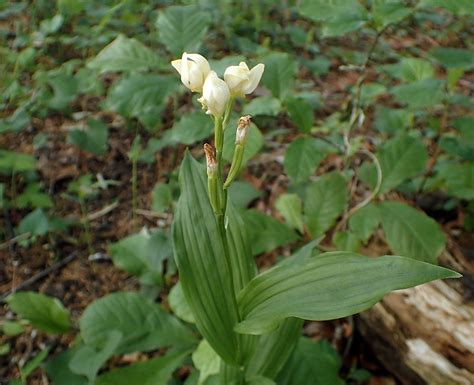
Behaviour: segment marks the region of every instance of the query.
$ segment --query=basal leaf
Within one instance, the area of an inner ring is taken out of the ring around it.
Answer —
[[[238,362],[237,353],[239,349],[239,340],[233,329],[238,317],[234,301],[232,297],[233,289],[232,285],[231,272],[225,258],[224,244],[220,236],[219,225],[209,202],[203,168],[187,153],[182,163],[180,171],[180,179],[181,195],[178,202],[173,224],[174,253],[180,276],[182,288],[187,301],[193,313],[198,329],[217,353],[226,361],[232,364]]]
[[[255,277],[239,295],[238,301],[242,320],[235,328],[240,333],[260,334],[273,330],[287,317],[296,317],[309,320],[329,320],[351,315],[371,307],[390,291],[407,288],[438,279],[459,277],[459,273],[427,263],[404,257],[390,256],[371,258],[348,252],[329,252],[312,258],[303,264],[290,264],[278,266]]]

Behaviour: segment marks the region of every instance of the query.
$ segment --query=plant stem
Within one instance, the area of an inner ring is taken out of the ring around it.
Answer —
[[[135,230],[137,223],[137,211],[138,207],[137,202],[137,158],[133,156],[132,161],[132,225]]]
[[[90,228],[90,224],[87,213],[87,209],[85,200],[82,198],[80,198],[80,205],[82,217],[82,221],[86,239],[89,254],[92,255],[94,252],[92,245],[92,236]]]

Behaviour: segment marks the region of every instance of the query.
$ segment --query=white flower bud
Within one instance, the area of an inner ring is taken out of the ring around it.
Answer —
[[[252,93],[256,88],[261,78],[264,71],[264,64],[258,64],[250,70],[245,62],[241,62],[238,66],[231,66],[226,69],[224,74],[224,78],[229,87],[230,91],[233,96],[241,96]]]
[[[207,114],[212,114],[217,118],[221,117],[225,110],[228,102],[230,98],[230,92],[226,82],[219,78],[215,72],[211,71],[207,77],[204,83],[203,88],[203,96],[197,100],[202,104],[204,110],[207,108]]]
[[[171,62],[172,66],[176,69],[181,76],[182,83],[193,92],[202,92],[204,82],[210,71],[210,66],[207,60],[202,56],[198,54],[188,54],[184,52],[181,59],[175,60]]]

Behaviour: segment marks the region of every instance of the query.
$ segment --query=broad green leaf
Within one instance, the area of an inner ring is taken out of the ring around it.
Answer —
[[[165,312],[160,306],[149,301],[143,295],[132,292],[115,292],[97,300],[87,307],[82,316],[79,323],[81,332],[81,336],[86,344],[92,347],[99,348],[103,347],[107,342],[106,333],[114,330],[122,333],[122,339],[116,350],[117,354],[139,351],[147,351],[175,344],[187,344],[195,342],[195,336],[183,324],[170,314]]]
[[[371,13],[378,30],[381,30],[390,24],[394,24],[399,22],[414,11],[412,8],[406,7],[405,1],[399,0],[379,0],[373,2]]]
[[[301,385],[346,385],[345,381],[339,377],[339,373],[341,366],[341,359],[336,351],[328,342],[324,340],[316,342],[305,337],[301,337],[290,359],[281,372],[277,380],[279,385],[292,385],[296,384]]]
[[[323,22],[337,18],[340,14],[352,9],[356,12],[358,10],[363,7],[358,0],[302,0],[299,5],[299,10],[301,14],[314,20]]]
[[[392,93],[396,101],[405,105],[412,109],[418,109],[432,107],[441,103],[445,97],[444,86],[444,81],[435,79],[426,79],[393,87]]]
[[[457,48],[449,48],[437,47],[439,48],[434,48],[429,51],[430,56],[431,56],[445,67],[449,69],[462,69],[467,71],[474,68],[474,53],[472,50]]]
[[[253,255],[257,255],[264,252],[268,252],[280,246],[293,242],[298,238],[295,232],[285,225],[279,222],[273,218],[257,211],[258,210],[248,210],[243,213],[243,217],[246,227],[250,229],[258,229],[258,231],[249,231],[249,239]]]
[[[243,114],[246,115],[256,116],[260,115],[275,116],[280,112],[282,108],[280,100],[274,97],[270,96],[262,96],[256,98],[252,100],[247,104],[245,106],[243,110]]]
[[[221,360],[217,354],[208,343],[204,338],[200,343],[197,348],[192,355],[192,359],[195,367],[199,370],[200,374],[199,376],[198,385],[203,384],[206,379],[211,376],[219,373],[220,363]]]
[[[277,329],[261,336],[254,352],[246,368],[248,376],[257,375],[262,375],[272,379],[279,373],[292,353],[299,339],[303,325],[303,320],[296,318],[286,318]]]
[[[7,320],[0,322],[0,330],[4,335],[9,336],[15,336],[20,334],[24,332],[25,331],[25,327],[23,326],[21,321],[5,321]]]
[[[239,293],[257,273],[257,268],[252,254],[253,248],[253,242],[251,236],[253,232],[247,231],[247,218],[243,218],[235,208],[231,201],[228,201],[226,214],[227,216],[227,227],[226,236],[229,250],[231,257],[231,262],[233,274],[233,280],[235,293]]]
[[[474,163],[474,145],[467,144],[465,138],[455,136],[450,134],[446,134],[441,136],[438,145],[448,154]]]
[[[175,123],[171,129],[166,131],[162,139],[171,143],[178,143],[190,145],[208,138],[213,132],[213,124],[209,117],[201,111],[196,112],[192,112],[188,114],[182,115],[180,119]]]
[[[333,172],[324,175],[307,187],[304,202],[305,205],[304,210],[306,217],[307,226],[313,237],[317,237],[323,234],[332,227],[336,220],[342,213],[347,203],[347,188],[345,179],[340,173]]]
[[[285,153],[284,164],[285,173],[296,181],[294,182],[304,182],[315,172],[317,167],[321,161],[326,155],[326,152],[322,151],[316,139],[309,137],[298,137],[290,143]]]
[[[116,39],[100,51],[94,59],[88,63],[88,67],[97,70],[101,73],[116,71],[122,71],[126,72],[135,71],[144,71],[150,69],[159,69],[165,66],[163,59],[155,52],[134,38],[129,38],[121,34]]]
[[[243,181],[234,181],[231,185],[228,190],[228,194],[230,199],[233,203],[236,208],[240,209],[245,208],[253,201],[261,196],[261,193],[254,187],[250,183]]]
[[[166,211],[171,206],[173,201],[171,188],[169,184],[157,183],[154,188],[152,192],[152,210],[157,213],[162,213]]]
[[[105,345],[98,350],[88,345],[81,345],[74,352],[68,364],[69,368],[73,373],[86,376],[90,383],[94,383],[96,376],[100,369],[114,353],[122,340],[122,335],[119,331],[113,330],[105,333],[106,339]]]
[[[413,112],[405,109],[395,109],[389,108],[382,106],[376,106],[375,115],[375,120],[374,125],[377,130],[391,134],[395,134],[401,131],[404,131],[412,126],[413,122],[414,116]]]
[[[402,79],[407,82],[414,82],[433,78],[434,74],[434,69],[432,65],[429,61],[421,59],[415,58],[405,58],[400,61]]]
[[[195,322],[194,316],[187,302],[183,292],[182,287],[180,282],[179,282],[173,286],[170,291],[168,298],[169,305],[175,315],[186,322],[193,323]]]
[[[66,73],[60,73],[49,78],[47,82],[52,89],[53,93],[52,97],[48,100],[47,105],[50,109],[62,110],[66,109],[75,99],[78,94],[78,81],[73,76]]]
[[[386,142],[384,145],[376,154],[381,166],[382,174],[382,181],[380,193],[384,193],[395,188],[405,180],[413,177],[423,172],[425,168],[428,158],[427,150],[421,141],[408,135],[402,134]],[[375,188],[377,176],[374,164],[366,164],[361,169],[361,178],[364,182],[368,183],[371,188]]]
[[[89,119],[87,126],[82,129],[77,129],[73,130],[69,133],[68,142],[73,144],[86,151],[88,151],[96,155],[104,155],[107,149],[108,130],[106,125],[102,122],[98,120]]]
[[[332,241],[335,246],[337,250],[345,251],[358,252],[361,246],[360,239],[353,233],[349,231],[342,231],[334,234]]]
[[[162,285],[163,261],[170,256],[172,252],[170,243],[165,233],[161,231],[157,231],[153,233],[143,232],[137,234],[131,235],[109,246],[109,252],[115,265],[131,274],[139,277],[142,283],[152,285]]]
[[[425,214],[403,203],[391,201],[380,203],[379,209],[382,225],[387,242],[394,253],[401,254],[419,260],[437,264],[437,258],[444,248],[446,240],[444,235],[436,221],[429,217]]]
[[[198,52],[211,21],[211,15],[207,12],[202,11],[199,7],[193,6],[170,6],[160,11],[156,24],[159,39],[175,57],[181,57],[183,52]]]
[[[108,95],[106,101],[106,106],[118,113],[123,115],[128,118],[137,118],[145,125],[150,128],[156,127],[160,121],[160,114],[163,108],[162,104],[169,95],[176,89],[177,85],[175,77],[146,74],[133,74],[122,79],[113,86]]]
[[[454,120],[453,125],[459,132],[462,138],[462,139],[467,145],[474,146],[474,130],[471,128],[474,127],[474,117],[469,116],[465,116]]]
[[[72,372],[69,367],[69,363],[77,348],[72,348],[65,351],[55,356],[47,361],[43,366],[43,368],[46,372],[48,376],[51,380],[53,384],[82,385],[88,385],[88,380],[84,376],[78,375]]]
[[[3,119],[0,119],[0,134],[11,131],[16,133],[24,129],[31,121],[31,117],[25,109],[20,107],[12,114]]]
[[[474,15],[474,3],[470,0],[422,0],[418,5],[420,7],[442,7],[455,14],[462,15]]]
[[[48,218],[42,209],[38,208],[24,217],[20,223],[18,227],[18,231],[20,234],[29,233],[34,236],[43,236],[49,231],[50,227]]]
[[[390,291],[408,288],[437,279],[460,277],[459,273],[427,263],[404,257],[390,256],[371,258],[348,252],[329,252],[310,259],[303,264],[277,266],[257,276],[239,293],[238,300],[242,321],[235,327],[239,333],[260,334],[273,330],[287,317],[296,317],[309,320],[329,320],[351,315],[371,307]]]
[[[246,162],[259,152],[264,143],[264,139],[262,134],[258,127],[253,123],[251,123],[248,133],[247,141],[245,147],[242,163],[242,168]],[[237,125],[231,121],[225,132],[224,142],[223,157],[226,161],[231,162],[233,154],[235,147],[235,137],[236,133]]]
[[[358,238],[365,242],[370,238],[380,224],[380,217],[378,208],[374,203],[370,203],[359,210],[353,215],[349,219],[348,224],[351,231],[356,234]]]
[[[87,0],[57,0],[57,6],[60,13],[64,15],[71,16],[76,15],[82,12],[85,8],[89,1]]]
[[[287,101],[287,105],[288,113],[290,117],[300,130],[306,133],[310,132],[313,126],[314,121],[313,110],[312,106],[305,99],[297,98],[292,98]]]
[[[17,152],[5,150],[0,150],[0,171],[5,172],[21,172],[35,170],[36,168],[36,159],[32,156],[25,154]]]
[[[70,326],[70,316],[68,311],[64,307],[58,299],[50,297],[40,293],[32,292],[18,292],[9,296],[6,300],[13,311],[20,317],[29,321],[36,328],[43,331],[56,334],[67,332]]]
[[[360,95],[360,103],[362,107],[368,106],[374,104],[377,98],[381,95],[385,94],[387,90],[385,86],[381,84],[377,83],[368,83],[361,86]]]
[[[293,228],[298,230],[302,234],[304,230],[303,216],[302,213],[302,202],[300,198],[297,194],[283,194],[279,196],[275,202],[275,206],[278,210],[283,216],[288,224]]]
[[[460,199],[470,200],[474,200],[474,164],[470,163],[463,164],[449,163],[447,164],[439,165],[439,176],[443,179],[449,194]]]
[[[140,362],[135,363],[125,367],[113,369],[99,376],[96,380],[95,385],[144,385],[167,385],[174,371],[180,367],[185,359],[189,355],[189,350],[173,350],[164,356]]]
[[[297,64],[293,57],[286,53],[275,52],[270,54],[264,59],[265,69],[262,80],[262,82],[271,92],[273,96],[281,100],[285,99],[292,88],[296,76],[297,68]]]
[[[308,17],[316,21],[322,22],[323,26],[322,32],[324,36],[328,37],[333,36],[339,36],[343,34],[359,28],[366,23],[368,15],[367,11],[358,0],[301,0],[299,7],[299,11],[301,15]]]
[[[53,207],[53,202],[49,196],[49,195],[41,191],[43,186],[39,183],[34,182],[29,184],[23,192],[19,195],[15,201],[16,206],[19,208],[25,208],[29,207],[38,208],[49,208]]]
[[[174,253],[180,276],[183,292],[195,318],[197,328],[222,359],[232,364],[236,364],[240,341],[239,337],[233,331],[233,327],[237,321],[238,315],[232,296],[233,289],[232,285],[231,272],[225,256],[223,240],[220,236],[219,225],[209,202],[204,174],[205,170],[187,152],[180,168],[180,181],[181,193],[174,216],[173,229]]]

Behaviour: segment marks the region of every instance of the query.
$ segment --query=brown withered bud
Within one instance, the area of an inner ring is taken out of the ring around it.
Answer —
[[[207,172],[208,176],[215,176],[217,169],[217,164],[214,147],[206,142],[204,145],[204,150],[206,157],[207,168]]]
[[[235,143],[238,144],[243,144],[245,141],[251,121],[251,117],[252,116],[248,115],[240,118],[238,122],[238,125],[236,133],[236,139]]]

